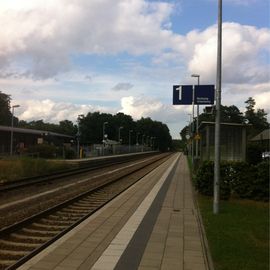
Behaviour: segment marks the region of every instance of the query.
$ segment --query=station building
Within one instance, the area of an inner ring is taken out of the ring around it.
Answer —
[[[11,132],[13,132],[13,151],[17,153],[21,153],[29,147],[39,144],[47,143],[52,144],[56,146],[62,146],[65,144],[71,144],[75,137],[67,135],[48,131],[31,129],[20,128],[7,126],[0,126],[0,154],[2,155],[10,153],[11,143]]]

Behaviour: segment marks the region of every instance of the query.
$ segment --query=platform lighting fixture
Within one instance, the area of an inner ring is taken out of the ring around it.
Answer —
[[[197,104],[197,119],[196,123],[197,121],[196,126],[196,135],[198,135],[199,131],[199,104]],[[196,150],[195,149],[196,153],[195,151],[196,155],[195,153],[195,159],[198,160],[199,156],[198,154],[199,144],[198,140],[196,140],[196,146],[195,144]],[[192,74],[191,77],[197,78],[197,85],[200,85],[200,75],[198,74]]]
[[[144,139],[146,135],[144,133],[142,136],[142,153],[144,150]]]
[[[107,120],[106,122],[103,122],[103,141],[102,139],[103,146],[102,148],[103,152],[103,156],[104,154],[105,140],[105,130],[107,124],[108,124]]]
[[[133,131],[134,130],[129,130],[129,152],[131,152],[131,134]]]
[[[118,130],[118,140],[120,144],[121,142],[121,129],[123,129],[123,126],[120,126]]]
[[[80,158],[80,134],[81,136],[80,131],[80,121],[84,116],[85,115],[81,114],[79,116],[78,114],[77,121],[78,128],[77,135],[77,158]]]
[[[14,119],[14,109],[20,107],[20,105],[13,105],[12,107],[12,111],[11,126],[11,133],[10,148],[10,154],[12,157],[13,153],[13,135]]]
[[[218,0],[218,36],[217,41],[218,39],[217,50],[217,64],[216,87],[216,108],[215,131],[215,152],[214,173],[214,185],[213,208],[213,213],[218,215],[219,211],[220,189],[220,118],[221,96],[222,74],[222,0]]]
[[[137,147],[139,144],[138,140],[140,133],[138,131],[136,134],[136,143]]]

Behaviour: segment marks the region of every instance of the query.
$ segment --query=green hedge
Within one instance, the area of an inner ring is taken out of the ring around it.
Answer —
[[[231,195],[236,196],[242,198],[246,198],[260,200],[269,200],[269,162],[262,162],[256,165],[251,165],[247,163],[243,162],[221,162],[220,169],[220,197],[223,199],[228,199]],[[210,161],[205,161],[199,168],[196,175],[195,180],[195,188],[202,194],[209,196],[213,195],[214,167],[214,163]]]

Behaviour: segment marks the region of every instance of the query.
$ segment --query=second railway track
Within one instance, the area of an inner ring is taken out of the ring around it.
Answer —
[[[121,175],[111,180],[106,181],[99,185],[83,193],[33,216],[6,228],[0,230],[0,269],[15,269],[35,255],[43,249],[51,244],[91,215],[103,206],[128,188],[169,158],[169,155],[162,155],[153,159],[152,162],[147,162],[139,168]]]

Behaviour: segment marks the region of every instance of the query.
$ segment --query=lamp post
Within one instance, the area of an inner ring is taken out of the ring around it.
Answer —
[[[153,145],[154,137],[151,137],[150,140],[150,145],[152,151],[153,149]]]
[[[10,154],[12,157],[13,153],[13,132],[14,120],[13,122],[14,118],[13,120],[14,116],[14,108],[17,108],[21,106],[19,105],[13,105],[12,107],[12,111],[11,126],[11,134],[10,149]]]
[[[83,114],[79,114],[81,115],[78,115],[77,120],[78,127],[77,136],[77,157],[79,160],[80,156],[80,134],[81,136],[80,131],[80,121],[84,115]]]
[[[194,158],[194,149],[193,138],[192,134],[193,136],[192,132],[193,133],[192,129],[193,121],[192,121],[193,119],[192,114],[187,114],[190,116],[189,125],[189,133],[191,142],[190,147],[190,154],[192,162],[193,162]]]
[[[131,134],[133,131],[134,130],[129,130],[129,154],[131,151]]]
[[[136,134],[136,144],[138,147],[139,143],[138,139],[140,134],[138,131]]]
[[[144,150],[144,140],[145,134],[143,134],[142,137],[142,153]]]
[[[123,129],[123,126],[120,126],[118,130],[118,139],[120,145],[121,143],[121,129]]]
[[[215,152],[214,173],[214,186],[213,207],[213,211],[214,215],[219,213],[220,181],[220,113],[221,101],[222,69],[222,0],[218,0],[218,33],[217,56],[217,66],[216,85],[217,83],[216,90],[216,108],[215,131]]]
[[[105,140],[105,126],[109,123],[107,121],[105,122],[103,122],[103,141],[102,139],[103,146],[102,150],[103,148],[103,154],[104,156],[104,152]]]
[[[199,132],[198,128],[199,130],[199,104],[197,104],[197,119],[196,123],[197,121],[196,126],[196,134],[197,136]],[[198,154],[199,143],[198,145],[198,139],[196,139],[196,150],[195,158],[198,162],[199,155]],[[191,77],[193,77],[197,78],[198,82],[197,80],[197,85],[200,85],[200,75],[196,74],[192,74]]]

